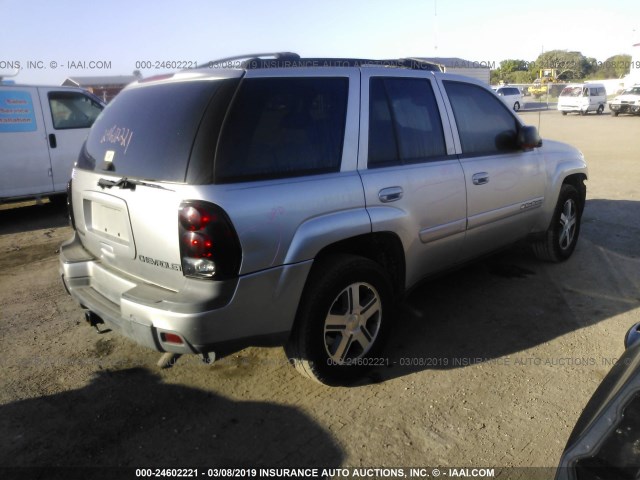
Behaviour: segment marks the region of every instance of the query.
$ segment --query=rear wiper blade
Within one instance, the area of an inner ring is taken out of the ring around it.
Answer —
[[[135,190],[137,185],[168,190],[167,188],[162,186],[138,180],[128,179],[126,176],[118,180],[110,180],[102,178],[99,179],[98,184],[102,189],[107,188],[118,187],[121,189],[128,189]]]

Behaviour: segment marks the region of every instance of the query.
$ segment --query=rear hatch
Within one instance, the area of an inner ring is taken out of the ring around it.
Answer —
[[[239,71],[213,78],[195,74],[180,74],[170,79],[138,83],[125,89],[108,105],[92,127],[74,170],[71,192],[75,225],[83,246],[106,266],[148,283],[179,291],[185,282],[181,258],[179,210],[184,199],[198,199],[198,185],[209,183],[213,174],[211,156],[225,112],[241,75]]]

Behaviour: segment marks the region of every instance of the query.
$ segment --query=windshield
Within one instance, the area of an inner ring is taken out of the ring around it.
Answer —
[[[634,87],[624,91],[623,93],[625,94],[640,95],[640,86],[635,86],[637,87]]]
[[[562,91],[560,95],[560,96],[564,96],[577,97],[581,95],[582,89],[583,88],[579,87],[573,86],[575,87],[565,87]]]

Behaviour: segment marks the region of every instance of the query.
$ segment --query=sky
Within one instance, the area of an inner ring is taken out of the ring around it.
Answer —
[[[258,1],[186,0],[107,0],[99,2],[72,0],[0,0],[0,76],[18,72],[12,79],[19,83],[60,85],[69,76],[110,75],[131,75],[137,68],[145,77],[173,71],[161,62],[205,62],[238,54],[289,51],[308,57],[354,57],[380,59],[410,57],[456,57],[497,67],[503,59],[535,60],[541,52],[556,49],[576,51],[601,61],[619,53],[631,53],[631,44],[640,43],[640,0],[533,0],[515,2],[488,0],[327,0],[310,2],[289,0]]]

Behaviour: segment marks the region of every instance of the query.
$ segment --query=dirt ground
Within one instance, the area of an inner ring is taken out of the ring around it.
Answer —
[[[375,371],[366,383],[349,388],[329,388],[304,379],[288,366],[281,348],[248,348],[207,367],[196,357],[183,357],[171,368],[162,370],[155,366],[159,356],[112,333],[98,334],[85,323],[80,308],[66,293],[59,278],[56,250],[70,234],[64,209],[48,203],[0,208],[0,467],[46,466],[42,478],[48,478],[52,467],[76,466],[131,467],[323,467],[519,467],[503,471],[497,478],[530,478],[525,467],[555,467],[572,428],[587,400],[623,349],[624,332],[640,318],[640,165],[637,146],[638,117],[563,116],[554,111],[520,113],[527,123],[540,126],[542,137],[570,142],[584,152],[591,170],[580,242],[572,259],[560,265],[540,264],[522,246],[420,286],[404,303],[387,351],[391,366]],[[3,470],[20,478],[24,470]]]

